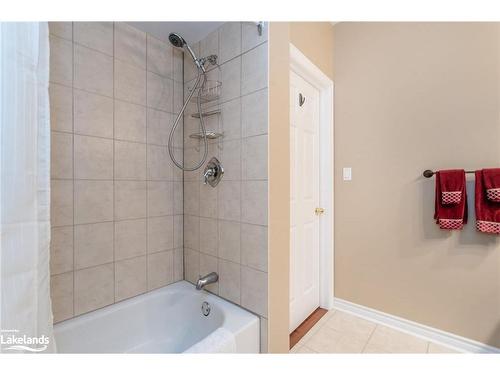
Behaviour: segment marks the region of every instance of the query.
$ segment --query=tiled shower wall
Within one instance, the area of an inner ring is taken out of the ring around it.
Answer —
[[[145,33],[123,23],[50,23],[50,87],[52,142],[52,196],[51,289],[54,317],[57,322],[183,279],[183,242],[182,173],[173,167],[166,146],[174,113],[180,109],[183,92],[182,53]],[[182,135],[176,142],[178,158],[182,159]]]
[[[216,270],[219,275],[219,283],[208,286],[208,290],[261,316],[261,351],[267,351],[267,325],[268,249],[267,245],[268,221],[268,60],[267,25],[265,25],[263,35],[259,35],[255,23],[225,23],[220,28],[192,46],[196,54],[203,57],[212,54],[218,54],[220,67],[211,67],[207,78],[222,81],[220,100],[206,104],[205,109],[220,109],[222,114],[206,117],[207,130],[223,133],[223,137],[210,143],[208,159],[215,156],[220,160],[225,172],[220,184],[215,188],[203,184],[202,170],[184,173],[184,244],[185,278],[194,283],[200,276]],[[203,143],[188,136],[199,131],[199,121],[189,116],[197,110],[195,105],[191,103],[185,116],[184,145],[184,159],[188,166],[195,164],[203,154]],[[184,62],[185,96],[192,85],[196,74],[193,61],[186,56]]]

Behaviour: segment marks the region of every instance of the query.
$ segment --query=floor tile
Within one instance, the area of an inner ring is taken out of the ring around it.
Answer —
[[[430,342],[428,348],[428,353],[433,354],[442,354],[459,353],[459,352],[450,348],[437,344]]]
[[[426,353],[427,351],[428,342],[416,337],[393,329],[388,327],[378,325],[369,340],[364,350],[367,353]]]
[[[326,325],[324,325],[308,340],[305,343],[306,346],[319,353],[361,353],[369,337],[370,333],[368,332],[364,333],[357,331],[347,331],[341,332],[333,329]]]

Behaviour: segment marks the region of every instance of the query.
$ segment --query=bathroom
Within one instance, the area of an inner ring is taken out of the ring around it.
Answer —
[[[0,252],[0,359],[15,353],[85,354],[184,354],[162,358],[211,357],[206,354],[254,354],[247,358],[274,358],[271,354],[286,354],[291,361],[312,361],[317,353],[329,363],[349,352],[353,362],[370,357],[399,358],[396,354],[427,354],[419,358],[462,361],[461,353],[500,353],[499,305],[500,209],[496,199],[480,195],[500,191],[499,22],[389,22],[311,21],[218,19],[166,21],[171,17],[41,18],[38,22],[0,22],[0,70],[2,126],[0,135],[2,238]],[[458,198],[453,207],[439,197],[447,192]]]

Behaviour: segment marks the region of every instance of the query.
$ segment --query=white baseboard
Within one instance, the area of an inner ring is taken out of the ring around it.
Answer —
[[[431,327],[412,321],[357,304],[338,298],[334,298],[333,308],[342,311],[358,316],[364,319],[408,333],[434,343],[450,348],[459,352],[470,353],[500,353],[500,349],[495,347]]]

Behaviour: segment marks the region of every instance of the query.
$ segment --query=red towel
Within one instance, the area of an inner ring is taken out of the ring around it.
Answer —
[[[467,205],[465,170],[445,170],[436,172],[436,184],[435,207],[435,213],[434,218],[441,229],[453,230],[457,229],[460,230],[467,221],[468,214]]]
[[[500,202],[495,202],[487,198],[487,191],[485,187],[484,170],[479,170],[475,172],[475,200],[476,222],[476,226],[478,231],[486,233],[500,234]]]
[[[486,190],[486,195],[488,200],[495,202],[500,202],[500,168],[494,168],[490,169],[483,169],[482,171],[484,186]]]

